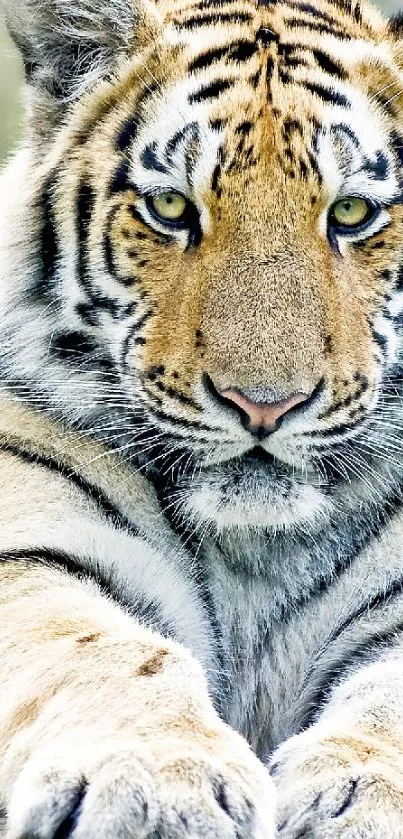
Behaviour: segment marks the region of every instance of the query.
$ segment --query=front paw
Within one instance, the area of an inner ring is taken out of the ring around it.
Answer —
[[[275,753],[271,766],[271,773],[277,785],[278,797],[278,839],[403,839],[403,753],[391,742],[356,730],[330,733],[327,724],[326,729],[319,724],[308,731],[289,740]]]
[[[16,782],[9,807],[7,839],[25,839],[29,836],[39,839],[131,839],[200,839],[272,839],[274,832],[273,786],[266,770],[253,756],[242,739],[223,726],[220,735],[216,731],[204,732],[204,737],[196,730],[193,738],[160,734],[159,739],[143,737],[132,744],[118,740],[100,745],[86,739],[84,733],[79,748],[64,747],[58,754],[41,753],[32,758]]]

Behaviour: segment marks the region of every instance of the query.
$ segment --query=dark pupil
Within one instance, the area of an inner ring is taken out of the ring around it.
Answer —
[[[345,209],[348,213],[352,208],[352,203],[350,202],[345,202]]]

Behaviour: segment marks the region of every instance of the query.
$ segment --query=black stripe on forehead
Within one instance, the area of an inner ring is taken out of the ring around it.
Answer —
[[[345,80],[347,77],[346,71],[327,54],[323,51],[318,49],[312,49],[312,54],[321,69],[326,73],[334,76],[341,80]]]
[[[205,69],[215,62],[224,59],[236,62],[242,62],[251,58],[257,51],[257,45],[252,41],[245,39],[241,39],[217,48],[207,50],[191,61],[188,68],[189,72],[193,72],[198,70]]]
[[[344,12],[352,16],[357,23],[362,23],[362,18],[360,5],[358,0],[333,0],[334,5]]]
[[[218,97],[223,92],[231,88],[235,81],[231,79],[218,79],[200,87],[198,90],[189,95],[188,100],[190,105],[213,99]]]
[[[292,8],[300,12],[321,20],[330,24],[340,26],[340,21],[337,21],[334,16],[331,15],[318,8],[310,3],[302,2],[301,3],[287,2],[287,7]]]
[[[252,22],[252,14],[245,12],[219,12],[206,14],[188,18],[184,20],[177,19],[172,22],[176,27],[190,30],[202,26],[206,26],[217,23],[217,24],[224,23],[231,24],[248,23]]]
[[[211,10],[213,8],[217,9],[222,12],[230,10],[234,0],[197,0],[199,1],[192,5],[192,10],[197,11]]]
[[[194,167],[197,161],[197,155],[199,150],[200,136],[200,128],[197,122],[193,121],[184,125],[183,127],[177,130],[167,142],[164,148],[159,149],[156,141],[146,146],[140,156],[140,160],[143,166],[147,171],[151,171],[166,174],[170,174],[170,166],[173,165],[173,159],[176,153],[180,150],[183,155],[183,163],[184,173],[187,177],[189,184],[191,184]],[[119,175],[117,172],[118,182],[120,184]]]
[[[352,146],[358,151],[361,147],[360,142],[352,127],[345,123],[333,123],[330,129],[332,136],[337,139],[346,146]]]
[[[165,156],[167,161],[171,162],[173,157],[180,146],[186,142],[193,142],[199,137],[200,129],[198,123],[193,121],[193,122],[185,124],[182,128],[177,130],[173,136],[168,141],[165,147]]]
[[[346,96],[333,88],[329,88],[319,84],[306,81],[299,83],[299,84],[307,89],[311,93],[319,97],[323,102],[349,109],[351,108],[351,103]]]
[[[331,24],[325,23],[320,20],[316,21],[302,18],[294,17],[285,20],[285,23],[288,27],[298,29],[307,29],[316,32],[321,35],[327,34],[332,35],[342,40],[350,40],[351,38],[350,34],[342,27],[342,25],[335,22]]]

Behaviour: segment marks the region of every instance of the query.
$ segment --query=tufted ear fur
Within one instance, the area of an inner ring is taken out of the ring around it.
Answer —
[[[388,33],[393,37],[397,39],[403,39],[403,12],[399,12],[391,18],[388,23]]]
[[[142,41],[147,41],[157,21],[157,13],[154,5],[146,0],[0,0],[10,33],[22,53],[27,80],[40,94],[53,101],[54,106],[63,101],[75,99],[91,82],[109,73],[122,57],[138,50]]]
[[[392,54],[397,67],[400,72],[400,79],[403,86],[403,12],[399,12],[390,18],[387,24],[386,35],[392,47]],[[403,102],[399,96],[398,105],[403,106]]]

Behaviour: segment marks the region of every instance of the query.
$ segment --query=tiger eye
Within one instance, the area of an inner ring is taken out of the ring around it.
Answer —
[[[154,211],[161,219],[168,221],[180,221],[184,214],[187,206],[187,201],[181,194],[172,191],[161,193],[152,197],[151,204]]]
[[[339,225],[346,228],[353,228],[358,227],[363,224],[371,213],[371,207],[366,200],[358,197],[348,197],[339,201],[333,206],[332,213],[332,219]]]

